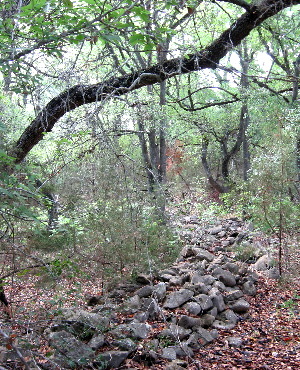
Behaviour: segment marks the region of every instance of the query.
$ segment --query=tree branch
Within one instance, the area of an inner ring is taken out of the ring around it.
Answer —
[[[175,58],[139,71],[119,77],[114,77],[106,81],[91,85],[77,85],[70,88],[51,100],[25,130],[9,154],[15,158],[16,163],[21,162],[35,145],[44,137],[45,132],[50,132],[57,121],[65,114],[82,105],[95,102],[102,102],[115,96],[123,95],[142,87],[164,81],[172,77],[205,69],[213,69],[217,68],[219,61],[232,49],[248,36],[251,31],[259,26],[263,21],[276,14],[285,8],[294,5],[299,4],[300,0],[264,0],[256,5],[251,5],[250,11],[248,11],[239,18],[213,42],[205,48],[193,54],[183,57]]]

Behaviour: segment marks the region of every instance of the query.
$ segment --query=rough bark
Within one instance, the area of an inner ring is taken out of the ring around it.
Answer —
[[[112,78],[106,81],[91,85],[77,85],[65,91],[50,101],[25,130],[9,154],[16,158],[16,163],[21,162],[35,145],[43,138],[45,132],[50,132],[57,121],[65,114],[82,105],[99,101],[104,101],[113,97],[122,95],[145,86],[160,83],[172,77],[208,68],[213,69],[217,68],[219,62],[231,49],[240,44],[242,40],[246,38],[252,30],[259,26],[263,21],[276,14],[283,9],[293,5],[299,4],[300,0],[262,0],[256,4],[250,5],[249,11],[247,11],[240,17],[212,43],[207,47],[194,54],[181,58],[175,58],[139,71],[123,76]]]
[[[299,54],[294,64],[294,76],[293,87],[292,100],[292,104],[296,102],[298,98],[299,89],[299,85],[300,65],[300,56]],[[300,182],[300,135],[299,133],[296,142],[296,163],[298,174],[297,180]],[[300,186],[296,187],[299,188],[299,187]]]
[[[207,159],[207,154],[209,141],[205,136],[202,141],[202,148],[201,157],[202,165],[206,174],[208,181],[213,189],[217,191],[219,193],[224,193],[228,191],[228,189],[224,186],[220,184],[217,180],[215,180],[213,176],[209,165]]]
[[[154,188],[155,180],[153,172],[152,164],[150,158],[144,131],[145,131],[145,128],[142,121],[140,117],[138,119],[138,127],[139,131],[138,135],[140,143],[143,159],[146,169],[147,176],[148,182],[148,190],[149,192],[153,192]]]

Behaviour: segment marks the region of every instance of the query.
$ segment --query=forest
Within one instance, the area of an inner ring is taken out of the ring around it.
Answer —
[[[298,369],[300,361],[300,287],[299,283],[300,171],[299,85],[300,71],[300,0],[1,0],[0,6],[0,369],[199,369]]]

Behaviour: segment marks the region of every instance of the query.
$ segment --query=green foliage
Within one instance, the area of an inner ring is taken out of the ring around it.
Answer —
[[[74,274],[78,274],[79,270],[78,266],[76,265],[74,261],[73,261],[68,258],[64,258],[62,259],[56,259],[50,263],[50,270],[52,275],[56,277],[60,277],[62,274],[66,275],[70,277],[76,275]]]
[[[39,222],[38,218],[33,206],[35,204],[40,202],[40,195],[35,192],[34,181],[35,181],[34,176],[24,174],[24,181],[20,182],[18,176],[12,175],[5,171],[0,172],[0,193],[1,197],[0,210],[1,217],[0,224],[2,236],[7,233],[13,233],[14,225],[17,220],[26,221],[34,221]],[[2,163],[3,168],[9,163],[11,163],[11,158],[3,155],[1,156]]]
[[[288,310],[291,316],[296,316],[298,313],[299,304],[300,300],[300,295],[299,295],[296,293],[294,293],[294,296],[281,304],[281,308],[286,309]]]

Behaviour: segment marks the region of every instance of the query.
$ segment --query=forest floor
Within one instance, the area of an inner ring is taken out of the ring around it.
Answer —
[[[233,330],[225,332],[219,332],[219,338],[214,342],[203,349],[194,359],[199,362],[201,369],[273,369],[271,370],[296,369],[300,369],[300,283],[291,283],[282,284],[273,280],[261,277],[258,283],[256,296],[247,298],[251,306],[249,313],[249,319],[240,322]],[[229,336],[235,336],[242,339],[242,344],[240,348],[230,347],[226,338]]]
[[[239,322],[233,330],[227,331],[219,331],[219,336],[216,341],[206,346],[196,354],[193,359],[186,359],[189,364],[187,369],[250,369],[295,370],[300,368],[300,281],[299,274],[290,275],[284,282],[270,279],[261,274],[257,286],[257,293],[255,297],[246,297],[251,305],[248,319]],[[47,286],[46,282],[39,276],[29,274],[24,277],[17,277],[6,291],[8,297],[13,303],[13,317],[9,322],[0,316],[0,325],[4,323],[3,328],[10,326],[12,330],[10,336],[18,346],[18,339],[27,328],[38,322],[42,327],[47,323],[51,324],[52,319],[61,307],[76,306],[86,308],[86,296],[101,294],[103,281],[99,279],[81,279],[77,277],[66,277]],[[149,367],[136,363],[129,359],[120,369],[165,369],[167,364],[162,363]],[[228,337],[238,337],[242,342],[240,347],[229,346]],[[38,352],[43,356],[47,356],[49,349],[48,344],[42,341]],[[293,258],[297,265],[300,257],[298,252]],[[23,367],[14,367],[19,369]]]
[[[268,279],[262,276],[259,280],[256,297],[247,297],[251,305],[248,319],[239,322],[233,330],[227,331],[220,331],[218,339],[195,354],[194,358],[189,360],[189,369],[270,369],[274,370],[291,369],[300,369],[300,283],[288,281],[284,284],[274,280]],[[17,328],[20,322],[32,322],[51,321],[50,313],[58,307],[52,298],[57,294],[57,289],[42,292],[36,288],[36,278],[28,278],[27,283],[21,285],[16,283],[10,293],[14,298],[15,304],[22,302],[22,311],[16,312],[11,324]],[[74,281],[65,281],[59,285],[64,286],[67,305],[75,304],[86,308],[84,298],[85,294],[97,293],[97,284],[90,285],[86,282],[82,282],[81,287],[82,294],[79,298],[77,291],[78,283],[74,286]],[[159,365],[148,367],[129,361],[127,365],[121,368],[142,369],[164,369],[166,365]],[[227,340],[230,335],[242,339],[242,345],[238,348],[230,347]],[[47,347],[42,346],[39,350],[41,354],[47,352]],[[74,295],[69,295],[73,289]]]

